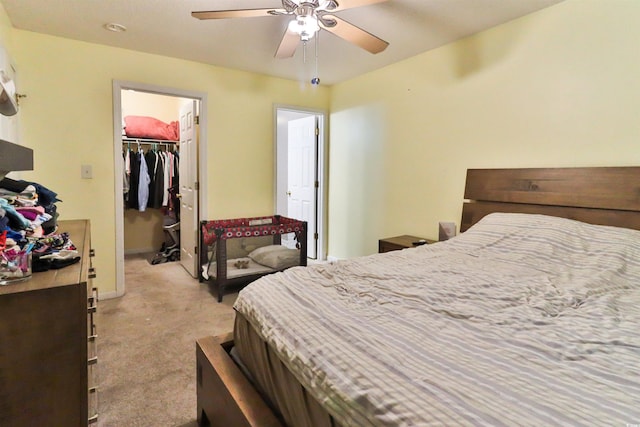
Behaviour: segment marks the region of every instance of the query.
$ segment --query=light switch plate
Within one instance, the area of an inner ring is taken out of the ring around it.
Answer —
[[[82,165],[81,168],[81,178],[84,179],[92,179],[92,166],[90,165]]]
[[[439,222],[439,241],[444,241],[449,239],[456,236],[456,224],[453,222]]]

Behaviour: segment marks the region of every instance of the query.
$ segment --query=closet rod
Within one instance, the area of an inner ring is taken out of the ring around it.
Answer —
[[[180,141],[162,140],[151,139],[139,138],[129,138],[123,137],[122,140],[123,143],[134,143],[161,144],[176,144]]]

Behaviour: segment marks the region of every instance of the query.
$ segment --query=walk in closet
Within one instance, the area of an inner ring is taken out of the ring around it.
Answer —
[[[171,199],[170,187],[176,189],[179,181],[179,128],[178,123],[181,103],[185,102],[181,98],[134,91],[123,91],[121,96],[123,124],[122,143],[123,165],[124,231],[124,244],[125,254],[147,253],[152,254],[159,251],[166,239],[163,228],[179,208]],[[152,138],[145,134],[145,129],[149,129],[149,123],[154,124],[158,123],[159,134]]]

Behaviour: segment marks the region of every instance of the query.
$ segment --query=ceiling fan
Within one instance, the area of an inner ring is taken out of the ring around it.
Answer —
[[[299,41],[305,42],[311,39],[321,28],[374,54],[381,52],[388,46],[387,42],[364,30],[332,14],[333,13],[352,8],[384,2],[388,0],[281,0],[283,9],[250,9],[192,12],[192,16],[201,20],[288,15],[294,18],[290,22],[277,50],[275,56],[277,58],[288,58],[294,55]]]

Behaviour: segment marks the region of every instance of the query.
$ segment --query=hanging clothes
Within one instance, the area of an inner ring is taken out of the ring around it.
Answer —
[[[174,167],[173,174],[172,187],[180,188],[179,187],[179,153],[177,150],[174,154]]]
[[[169,194],[167,205],[168,210],[174,213],[177,221],[179,221],[179,213],[180,209],[177,194],[178,196],[179,190],[179,151],[175,151],[172,156],[170,166],[169,164],[170,171],[169,188],[167,194]]]
[[[138,192],[140,176],[140,169],[141,155],[139,151],[138,152],[130,151],[130,174],[129,191],[128,202],[127,207],[131,209],[138,209]]]
[[[157,184],[156,179],[156,172],[158,165],[158,153],[153,149],[148,151],[145,155],[145,161],[148,171],[149,180],[148,193],[148,199],[147,206],[152,208],[156,207],[155,204],[155,199],[156,195],[155,188]]]
[[[164,166],[163,193],[163,199],[162,206],[167,207],[169,202],[169,190],[171,186],[170,184],[171,178],[173,153],[167,152]]]
[[[150,179],[147,166],[147,163],[142,153],[140,153],[140,170],[139,175],[138,198],[138,210],[143,213],[146,209],[149,197],[149,189]]]
[[[123,151],[123,159],[122,157],[123,163],[122,162],[123,169],[123,190],[125,205],[126,207],[128,201],[130,181],[130,154],[131,150],[128,148]]]
[[[137,152],[127,147],[123,152],[123,195],[125,207],[143,212],[148,208],[170,208],[171,200],[170,189],[177,189],[179,168],[177,151],[163,151],[156,148],[158,144],[154,143],[152,148],[145,153],[140,147],[139,142]]]
[[[161,151],[156,153],[157,160],[157,164],[155,170],[153,181],[154,181],[153,192],[153,201],[152,208],[161,208],[163,205],[164,179],[164,165],[166,158],[166,153]]]

